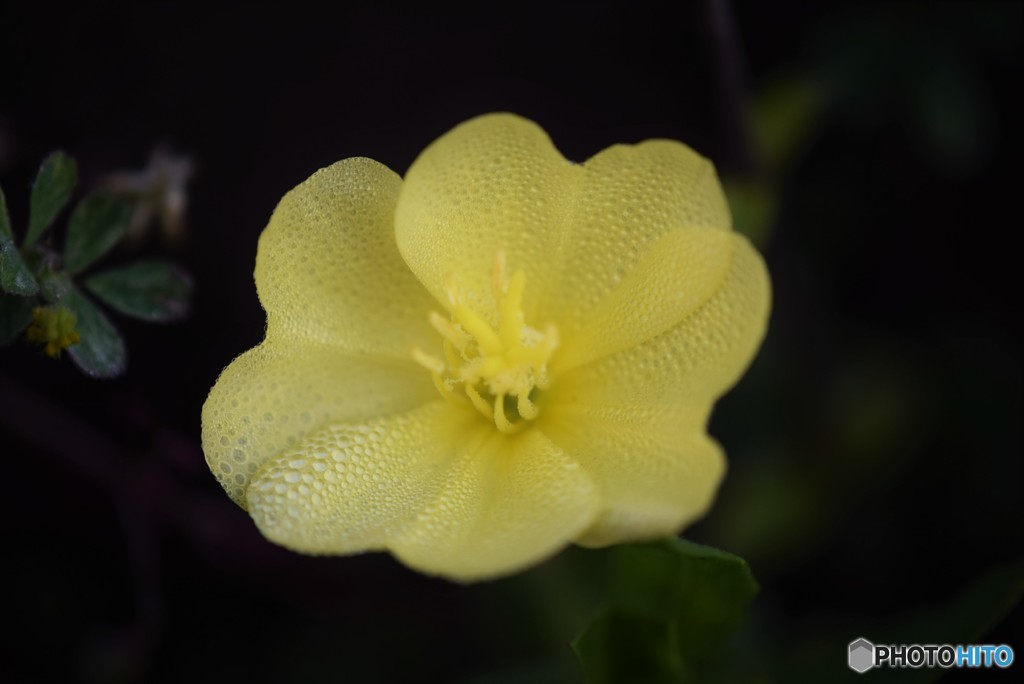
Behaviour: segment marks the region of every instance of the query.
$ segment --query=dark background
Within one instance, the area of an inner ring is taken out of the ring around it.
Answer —
[[[574,668],[565,640],[583,625],[596,600],[577,578],[600,553],[575,550],[516,578],[466,587],[416,575],[382,554],[325,560],[300,557],[266,543],[208,474],[199,446],[199,409],[221,368],[262,338],[263,318],[251,278],[257,238],[280,196],[315,170],[343,157],[370,156],[403,173],[423,146],[476,113],[509,109],[541,123],[567,157],[580,160],[613,143],[663,136],[683,140],[715,162],[735,201],[737,220],[764,252],[773,278],[774,308],[768,338],[750,374],[718,406],[710,428],[730,454],[731,471],[715,509],[686,536],[747,557],[763,589],[737,642],[742,682],[832,681],[846,675],[845,644],[857,637],[926,641],[924,624],[936,640],[1010,643],[1022,657],[1022,618],[1008,607],[1021,588],[985,592],[1022,553],[1021,377],[1019,323],[1021,3],[1002,2],[918,4],[709,2],[681,3],[536,3],[497,5],[486,13],[370,4],[329,15],[298,3],[187,7],[178,3],[5,3],[0,16],[0,178],[16,228],[24,227],[31,181],[43,156],[60,147],[78,159],[83,191],[114,170],[142,168],[158,143],[193,158],[185,243],[170,249],[153,239],[107,260],[170,252],[196,281],[193,315],[184,323],[158,327],[116,318],[129,346],[129,372],[117,381],[95,381],[23,344],[0,350],[0,460],[3,470],[4,681],[573,682]]]

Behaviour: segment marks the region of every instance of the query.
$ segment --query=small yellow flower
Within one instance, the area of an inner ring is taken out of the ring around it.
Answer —
[[[203,409],[203,447],[210,467],[232,498],[248,510],[265,537],[298,551],[330,555],[387,549],[412,568],[461,580],[499,576],[538,562],[572,542],[590,547],[674,534],[708,510],[725,469],[722,450],[705,432],[713,402],[738,380],[764,336],[769,305],[769,282],[762,260],[746,240],[732,231],[728,209],[712,164],[679,142],[660,140],[610,147],[580,165],[565,160],[537,124],[509,114],[492,114],[467,121],[433,143],[417,158],[404,179],[370,158],[347,159],[319,171],[284,197],[259,241],[255,273],[257,291],[268,318],[266,340],[234,361],[220,376]]]
[[[44,345],[44,352],[53,359],[59,357],[62,350],[80,342],[80,335],[76,329],[77,319],[74,313],[64,306],[50,306],[48,307],[37,307],[33,310],[32,317],[33,321],[26,330],[26,339],[30,342]]]

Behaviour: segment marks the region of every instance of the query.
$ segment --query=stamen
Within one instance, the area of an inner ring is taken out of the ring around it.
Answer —
[[[474,386],[468,383],[467,382],[464,386],[466,393],[476,408],[486,417],[490,419],[494,417],[494,415],[489,404],[483,398]]]
[[[431,376],[434,383],[439,392],[445,399],[452,400],[457,400],[456,396],[452,391],[448,384],[439,373],[432,373]]]
[[[535,387],[539,390],[547,390],[550,386],[550,377],[547,371],[547,366],[542,366],[537,374],[535,375],[534,380]]]
[[[531,420],[537,417],[539,412],[536,406],[529,398],[528,392],[523,392],[518,395],[517,400],[517,409],[521,417],[527,420]]]
[[[506,395],[501,393],[496,396],[494,403],[494,417],[495,423],[500,431],[508,434],[516,431],[517,426],[511,423],[507,418],[504,411],[504,400]]]
[[[492,376],[497,374],[507,366],[505,359],[501,357],[489,357],[491,358],[482,359],[480,364],[476,368],[476,373],[482,376]]]
[[[451,305],[454,306],[459,302],[459,293],[457,285],[455,281],[455,277],[454,273],[448,272],[444,278],[445,290]]]
[[[513,277],[501,305],[500,315],[501,319],[501,340],[506,346],[513,347],[521,344],[521,338],[524,325],[524,318],[522,310],[522,299],[525,286],[525,274],[519,270]]]
[[[414,347],[411,351],[412,357],[418,364],[435,373],[440,374],[446,370],[446,366],[444,362],[437,358],[424,352],[418,348]]]
[[[488,355],[497,355],[501,353],[503,348],[501,340],[484,320],[464,305],[456,305],[453,311],[453,315],[466,331],[475,338],[484,352]]]
[[[453,344],[448,340],[444,340],[443,344],[448,367],[452,368],[456,368],[461,364],[462,360],[459,355],[457,355]]]
[[[508,280],[506,257],[502,249],[495,254],[491,283],[497,317],[496,327],[466,303],[478,301],[473,292],[467,297],[459,288],[455,273],[445,274],[444,285],[450,306],[450,319],[435,311],[429,312],[429,322],[442,338],[443,360],[416,348],[412,349],[412,357],[417,363],[430,371],[435,385],[442,396],[453,401],[468,401],[503,433],[514,433],[539,416],[540,409],[531,394],[536,390],[546,390],[550,384],[547,365],[558,344],[557,329],[550,324],[542,332],[527,325],[523,310],[526,276],[520,269]],[[505,398],[511,399],[506,411]],[[456,390],[461,384],[462,392]]]
[[[469,343],[470,337],[456,327],[450,320],[446,319],[436,311],[431,311],[429,315],[429,320],[432,326],[439,333],[448,341],[449,341],[457,348],[461,350]]]

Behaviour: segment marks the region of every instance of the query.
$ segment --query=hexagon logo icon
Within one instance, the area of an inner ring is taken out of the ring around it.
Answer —
[[[874,645],[870,642],[863,638],[860,638],[850,643],[848,649],[848,664],[851,669],[859,673],[863,673],[870,669],[874,666]]]

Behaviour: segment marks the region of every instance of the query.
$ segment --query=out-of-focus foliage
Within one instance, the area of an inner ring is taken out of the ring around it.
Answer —
[[[109,192],[99,191],[84,198],[70,214],[62,252],[56,249],[49,238],[41,242],[71,197],[77,182],[77,164],[59,150],[46,158],[41,165],[31,192],[28,226],[22,248],[18,248],[3,193],[0,194],[0,344],[10,344],[24,331],[27,341],[43,345],[46,355],[56,358],[65,348],[81,371],[95,378],[113,378],[125,372],[127,358],[125,344],[115,325],[78,289],[80,285],[124,315],[155,322],[178,320],[187,314],[192,282],[182,270],[167,261],[149,260],[89,276],[83,284],[75,280],[113,249],[124,238],[131,220],[133,206]]]
[[[143,320],[158,322],[171,321],[183,318],[188,312],[187,303],[191,285],[190,279],[183,270],[166,261],[148,260],[109,270],[91,277],[85,281],[85,287],[99,299],[121,313]]]
[[[41,165],[32,189],[28,228],[24,242],[25,249],[33,246],[42,235],[51,225],[69,200],[77,182],[77,166],[72,158],[59,151],[47,157]]]
[[[704,682],[717,681],[713,668],[721,668],[720,660],[725,652],[723,644],[746,615],[749,602],[757,592],[757,586],[746,563],[738,557],[712,548],[677,539],[644,545],[626,545],[611,550],[612,562],[606,607],[573,642],[573,648],[581,664],[587,684]]]

